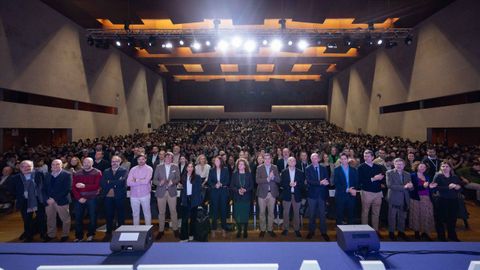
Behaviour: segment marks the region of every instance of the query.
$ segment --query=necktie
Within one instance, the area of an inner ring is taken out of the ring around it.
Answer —
[[[346,180],[346,190],[348,193],[349,185],[349,179],[348,175],[349,171],[348,168],[345,172],[344,170],[345,174]]]
[[[318,179],[319,181],[320,179],[320,175],[318,166],[316,167],[315,168]]]

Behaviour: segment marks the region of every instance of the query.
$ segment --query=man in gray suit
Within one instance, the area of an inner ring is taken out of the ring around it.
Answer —
[[[256,177],[256,182],[258,185],[257,189],[258,203],[260,214],[260,237],[264,237],[265,233],[267,229],[271,237],[275,237],[276,235],[273,231],[274,208],[275,208],[276,199],[279,195],[279,190],[278,185],[281,179],[276,165],[271,164],[272,158],[269,153],[264,153],[264,164],[257,166]],[[266,208],[268,208],[268,227],[266,224]]]
[[[387,199],[389,207],[388,217],[389,229],[389,236],[391,240],[396,240],[394,232],[397,227],[398,229],[398,237],[403,239],[404,241],[408,241],[408,239],[404,232],[405,230],[405,221],[410,198],[409,195],[409,191],[413,189],[413,185],[411,182],[410,174],[403,169],[405,165],[404,160],[400,158],[396,158],[394,161],[394,169],[387,171],[386,176],[386,182],[388,190]]]
[[[178,221],[176,208],[177,196],[177,191],[176,187],[180,180],[180,171],[177,165],[172,163],[173,157],[173,152],[167,152],[165,158],[164,164],[158,165],[155,170],[153,180],[153,184],[157,185],[156,194],[159,213],[159,234],[157,235],[157,239],[161,239],[164,234],[165,221],[166,205],[168,203],[172,225],[175,237],[179,238],[178,225]]]

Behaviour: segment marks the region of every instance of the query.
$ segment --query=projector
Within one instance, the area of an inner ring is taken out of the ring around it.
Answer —
[[[376,232],[373,228],[368,225],[337,225],[336,231],[337,239],[337,243],[340,247],[340,248],[346,252],[366,252],[379,251],[380,247],[380,243],[379,238]]]
[[[123,225],[114,231],[112,235],[112,239],[110,244],[110,248],[113,252],[126,251],[145,251],[150,248],[153,242],[153,225]]]

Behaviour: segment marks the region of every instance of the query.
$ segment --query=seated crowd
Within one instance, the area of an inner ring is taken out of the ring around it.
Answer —
[[[25,230],[20,239],[29,242],[37,232],[46,242],[55,239],[57,232],[57,214],[62,223],[61,241],[67,241],[71,224],[71,209],[75,220],[75,241],[93,241],[97,227],[98,203],[102,202],[106,225],[105,241],[109,240],[114,229],[125,223],[127,210],[125,202],[129,200],[134,224],[138,226],[142,214],[146,225],[152,224],[151,201],[155,201],[158,208],[158,239],[163,238],[167,216],[174,235],[184,241],[194,240],[198,207],[208,205],[212,238],[218,232],[225,238],[230,228],[227,223],[227,216],[232,202],[237,238],[248,238],[248,226],[254,203],[259,215],[260,237],[276,237],[274,226],[275,214],[283,217],[281,235],[288,235],[291,223],[296,237],[302,237],[302,213],[309,218],[307,239],[313,239],[318,224],[322,238],[329,242],[327,231],[327,213],[335,219],[337,224],[370,224],[378,233],[383,225],[388,229],[390,239],[410,240],[405,233],[407,227],[414,231],[415,240],[432,240],[431,234],[435,231],[439,241],[459,241],[456,232],[456,219],[460,216],[468,226],[462,191],[468,189],[476,191],[476,204],[480,199],[480,146],[436,145],[399,138],[348,133],[325,121],[289,120],[201,120],[180,122],[171,122],[151,133],[82,140],[59,146],[27,146],[6,152],[1,156],[0,205],[5,208],[16,206],[22,216]],[[85,240],[83,228],[84,214],[88,211],[88,229]]]

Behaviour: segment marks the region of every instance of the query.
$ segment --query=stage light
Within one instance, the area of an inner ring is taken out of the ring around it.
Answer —
[[[197,51],[201,49],[201,44],[199,42],[195,41],[194,41],[191,46],[193,49]]]
[[[235,48],[239,48],[243,45],[242,44],[243,41],[241,37],[235,36],[231,41],[232,46]]]
[[[165,48],[169,49],[173,48],[173,44],[171,42],[167,42],[165,45]]]
[[[154,36],[150,36],[148,39],[148,46],[150,47],[154,46],[155,42],[155,38]]]
[[[94,44],[94,39],[90,36],[89,35],[87,39],[87,43],[89,46],[93,46]]]
[[[115,44],[117,47],[121,47],[122,44],[120,40],[116,40],[115,43]]]
[[[411,45],[413,43],[413,39],[411,35],[409,35],[405,38],[404,43],[407,45]]]
[[[385,47],[388,49],[392,48],[398,45],[399,44],[395,41],[393,41],[389,40],[391,41],[386,41],[386,43]]]
[[[228,49],[229,45],[228,42],[227,42],[224,40],[220,40],[217,45],[217,49],[223,52],[224,52]]]
[[[383,43],[383,39],[379,38],[376,43],[378,44],[376,45],[382,45]]]
[[[347,36],[344,40],[345,47],[346,46],[351,47],[353,45],[353,41],[348,37]]]
[[[208,48],[211,44],[211,43],[208,39],[205,43],[205,44]]]
[[[371,36],[368,35],[365,40],[365,44],[369,45],[370,46],[374,45],[374,41],[371,37]]]
[[[288,43],[289,46],[292,46],[293,45],[293,41],[291,40],[289,40]]]
[[[334,42],[331,42],[327,43],[327,48],[332,49],[336,49],[337,48],[337,44]]]
[[[265,38],[262,42],[262,43],[264,46],[268,45],[268,42]]]
[[[282,49],[283,45],[282,41],[278,39],[274,39],[276,40],[273,40],[270,44],[271,49],[274,51],[278,52]]]
[[[128,37],[127,40],[127,44],[129,47],[133,47],[135,45],[135,41],[133,37]]]
[[[183,46],[184,45],[184,41],[183,40],[179,40],[179,45]]]
[[[243,49],[244,47],[244,50],[248,52],[252,52],[255,51],[255,50],[257,46],[256,42],[253,40],[247,40],[244,44]]]
[[[166,44],[164,43],[162,43],[161,47],[164,48],[166,48]]]
[[[307,41],[305,40],[300,40],[297,44],[298,49],[303,50],[305,50],[309,45]]]

